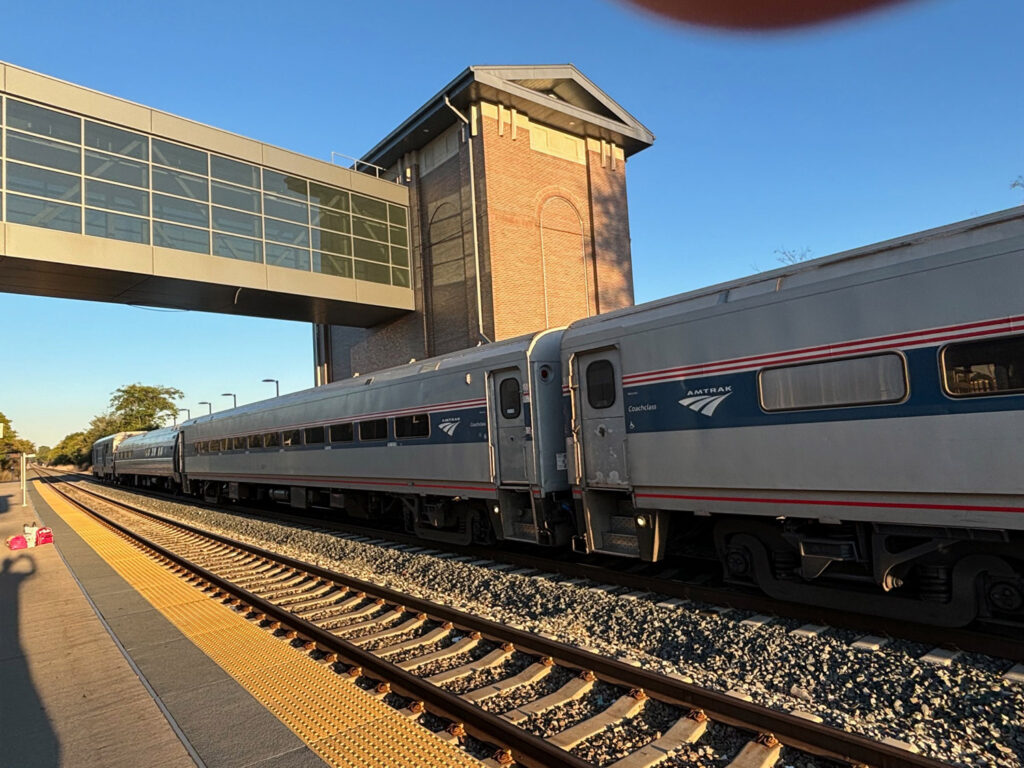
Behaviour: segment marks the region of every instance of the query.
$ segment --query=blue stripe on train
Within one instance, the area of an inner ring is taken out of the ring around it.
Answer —
[[[760,409],[757,387],[758,371],[697,377],[676,381],[631,386],[624,389],[624,404],[627,432],[633,433],[879,419],[900,418],[965,413],[1015,411],[1024,409],[1024,395],[1006,395],[986,397],[950,398],[941,389],[938,347],[907,350],[909,396],[905,401],[892,404],[826,408],[768,413]]]

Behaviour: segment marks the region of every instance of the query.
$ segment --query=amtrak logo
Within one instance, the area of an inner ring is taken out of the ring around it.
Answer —
[[[461,419],[455,417],[455,419],[443,421],[439,424],[439,428],[450,437],[453,437],[456,430],[460,423]]]
[[[719,406],[732,392],[732,386],[714,387],[687,391],[686,396],[678,402],[682,405],[700,414],[711,417]]]

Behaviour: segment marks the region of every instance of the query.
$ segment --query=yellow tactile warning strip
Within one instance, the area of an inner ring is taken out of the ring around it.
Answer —
[[[315,662],[185,582],[67,502],[41,482],[36,486],[47,503],[116,571],[197,646],[260,701],[329,765],[356,768],[480,766],[479,762],[446,743],[384,703],[374,699],[350,681]]]

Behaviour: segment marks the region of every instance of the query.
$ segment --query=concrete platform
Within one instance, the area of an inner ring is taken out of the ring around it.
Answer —
[[[476,762],[414,725],[418,734],[373,744],[366,733],[375,732],[379,741],[396,732],[372,712],[370,727],[358,727],[358,718],[350,718],[349,727],[321,732],[307,745],[289,718],[262,705],[259,690],[244,687],[245,677],[232,668],[226,657],[268,658],[252,644],[265,641],[284,646],[243,620],[227,650],[212,650],[212,624],[236,619],[208,613],[224,608],[206,597],[196,601],[196,609],[207,612],[201,623],[205,637],[188,636],[167,618],[167,607],[152,603],[145,580],[138,582],[125,570],[153,568],[152,561],[126,566],[123,552],[111,559],[112,567],[99,556],[95,531],[78,533],[35,490],[29,492],[30,507],[20,508],[20,488],[0,486],[0,536],[20,532],[23,523],[36,520],[53,528],[55,545],[14,552],[3,550],[4,566],[0,576],[0,732],[7,747],[0,760],[4,766],[213,766],[267,768],[321,768],[326,765],[388,765],[390,752],[399,761],[418,738],[427,737],[426,752],[452,750],[443,760],[421,760],[418,765],[462,765]],[[329,681],[319,680],[326,709],[348,706]],[[304,685],[302,655],[287,649],[297,666],[288,677],[300,688]],[[172,613],[194,610],[178,596]],[[327,670],[309,661],[313,678]],[[366,761],[366,748],[375,757]]]
[[[13,766],[156,766],[175,768],[197,765],[186,745],[120,649],[67,568],[57,547],[49,545],[13,552],[2,546],[0,572],[0,742],[2,746],[1,764]],[[16,482],[0,484],[0,543],[22,531],[23,525],[37,520],[53,526],[67,555],[81,562],[91,572],[89,578],[104,592],[124,588],[123,579],[112,580],[110,568],[84,557],[81,540],[76,543],[68,532],[41,509],[38,514],[31,490],[28,506],[22,506],[21,488]]]

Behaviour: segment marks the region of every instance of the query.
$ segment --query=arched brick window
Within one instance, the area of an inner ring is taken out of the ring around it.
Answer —
[[[576,207],[567,198],[555,196],[545,201],[541,208],[540,217],[541,247],[545,309],[545,327],[557,327],[591,315],[590,291],[591,277],[587,268],[585,243],[582,219]]]
[[[430,218],[427,241],[429,263],[427,267],[431,308],[430,353],[435,354],[463,348],[467,345],[466,319],[470,311],[467,299],[467,280],[461,215],[459,210],[452,202],[445,201],[435,208]]]

